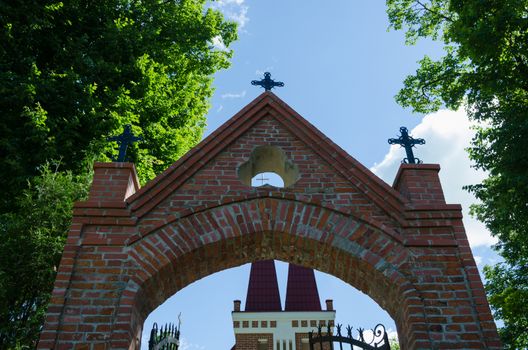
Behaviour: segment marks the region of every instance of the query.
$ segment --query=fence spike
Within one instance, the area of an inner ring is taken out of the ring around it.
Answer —
[[[359,338],[362,342],[366,342],[364,341],[364,337],[363,335],[364,329],[362,328],[358,328]]]
[[[349,325],[347,325],[347,334],[348,338],[352,339],[353,338],[352,333],[352,327]]]

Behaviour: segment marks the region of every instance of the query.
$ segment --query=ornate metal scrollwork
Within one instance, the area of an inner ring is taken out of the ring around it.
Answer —
[[[406,153],[407,157],[402,160],[402,163],[415,164],[420,164],[423,162],[418,158],[414,157],[412,149],[415,145],[423,145],[426,143],[425,140],[420,138],[416,139],[409,135],[407,128],[402,126],[400,129],[401,137],[388,139],[388,143],[392,145],[397,144],[405,148]]]
[[[325,335],[322,331],[322,327],[318,326],[316,335],[313,331],[309,333],[310,350],[315,350],[314,345],[319,344],[319,349],[323,349],[325,345],[330,349],[337,348],[332,344],[338,343],[342,349],[342,344],[349,344],[365,350],[390,350],[390,346],[387,333],[385,327],[381,324],[376,325],[373,329],[367,330],[360,328],[357,329],[357,337],[353,337],[353,328],[349,324],[346,328],[346,335],[342,334],[342,324],[336,324],[336,333],[332,334],[330,325],[327,328]]]

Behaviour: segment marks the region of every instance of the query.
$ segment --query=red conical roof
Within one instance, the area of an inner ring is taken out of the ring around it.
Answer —
[[[273,260],[265,260],[252,263],[246,300],[245,311],[258,312],[277,311],[281,311],[281,304],[276,273],[275,265]]]
[[[289,264],[285,311],[321,311],[321,306],[317,286],[313,269],[303,267],[292,264]]]

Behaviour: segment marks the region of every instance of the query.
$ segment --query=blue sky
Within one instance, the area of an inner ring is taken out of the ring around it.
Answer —
[[[387,139],[398,135],[399,126],[407,126],[413,136],[426,139],[427,144],[416,149],[415,154],[426,163],[439,163],[442,168],[440,175],[448,203],[460,203],[464,206],[465,226],[479,267],[496,262],[498,258],[489,247],[494,242],[483,225],[468,217],[466,208],[475,201],[461,186],[479,182],[486,175],[473,169],[464,150],[472,137],[471,125],[463,111],[441,111],[427,116],[413,114],[397,105],[394,99],[405,77],[416,70],[418,61],[426,54],[434,58],[442,55],[441,45],[424,40],[415,46],[405,46],[402,32],[389,31],[384,1],[330,0],[288,0],[220,0],[211,4],[240,25],[239,40],[232,46],[234,53],[231,67],[216,74],[215,85],[216,89],[207,118],[208,126],[206,134],[210,134],[263,91],[249,84],[251,80],[260,79],[265,71],[271,72],[272,78],[285,82],[285,87],[273,90],[278,96],[355,158],[391,185],[404,152],[400,147],[388,146]],[[249,264],[209,276],[186,287],[153,312],[145,322],[143,339],[144,349],[153,323],[176,322],[178,313],[182,312],[182,350],[201,349],[230,349],[234,342],[231,320],[232,299],[245,300],[249,271]],[[394,322],[375,302],[352,287],[329,275],[316,273],[321,300],[333,298],[338,321],[358,327],[370,328],[381,322],[394,331]],[[279,262],[277,266],[283,304],[287,265]]]

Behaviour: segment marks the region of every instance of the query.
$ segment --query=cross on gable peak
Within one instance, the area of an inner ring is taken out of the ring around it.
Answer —
[[[283,87],[285,83],[281,82],[277,82],[271,79],[271,73],[267,72],[264,73],[264,78],[261,80],[255,80],[251,81],[251,84],[255,86],[259,86],[263,87],[266,91],[270,91],[275,87]]]

